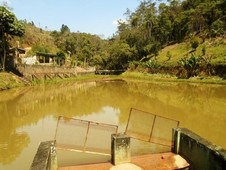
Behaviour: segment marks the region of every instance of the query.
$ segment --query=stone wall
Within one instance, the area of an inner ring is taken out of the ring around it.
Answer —
[[[21,65],[17,65],[17,69],[23,76],[28,78],[32,76],[32,75],[36,75],[53,74],[71,74],[75,75],[89,73],[93,73],[95,72],[95,68],[92,67],[84,69],[85,68],[77,67],[69,67],[59,66],[41,65],[29,65],[23,64]]]

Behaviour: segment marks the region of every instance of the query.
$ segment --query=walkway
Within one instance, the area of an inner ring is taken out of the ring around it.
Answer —
[[[121,165],[113,166],[110,162],[108,163],[102,163],[96,164],[84,165],[68,167],[62,167],[57,169],[60,170],[165,170],[184,169],[188,169],[189,165],[182,157],[173,153],[169,152],[168,153],[152,154],[133,157],[132,158],[131,163],[119,164]]]

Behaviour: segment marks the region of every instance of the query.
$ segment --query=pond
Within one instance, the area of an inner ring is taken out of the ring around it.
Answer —
[[[0,92],[0,169],[4,170],[19,169],[29,169],[40,141],[54,140],[58,117],[63,116],[109,124],[118,125],[118,131],[123,132],[127,124],[130,108],[134,108],[161,116],[180,121],[180,127],[188,128],[199,135],[220,146],[226,149],[226,135],[225,131],[226,127],[226,85],[220,85],[197,84],[181,83],[121,81],[103,81],[81,82],[65,82],[60,84],[50,85],[43,85],[32,87],[18,88]],[[142,151],[142,146],[137,148]],[[160,149],[165,150],[165,148]]]

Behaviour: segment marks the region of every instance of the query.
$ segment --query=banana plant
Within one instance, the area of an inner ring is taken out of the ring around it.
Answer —
[[[189,78],[195,76],[197,76],[198,73],[197,73],[199,66],[200,68],[200,63],[201,63],[203,59],[202,60],[202,56],[195,56],[193,53],[190,57],[186,57],[182,58],[178,61],[178,64],[182,66],[186,71],[187,75],[186,77]]]

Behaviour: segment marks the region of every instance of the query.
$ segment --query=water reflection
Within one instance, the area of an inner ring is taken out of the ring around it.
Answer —
[[[225,110],[226,106],[226,100],[225,96],[226,92],[226,86],[218,85],[189,84],[181,83],[176,84],[162,83],[161,85],[158,83],[145,84],[141,83],[131,83],[129,87],[131,88],[131,93],[135,88],[139,92],[141,88],[142,93],[147,97],[143,97],[144,101],[149,103],[149,107],[147,104],[143,104],[142,108],[151,112],[158,114],[162,116],[169,117],[180,121],[182,127],[187,127],[204,137],[217,144],[226,148],[226,144],[222,137],[226,138],[226,135],[223,129],[226,128],[226,114]]]
[[[27,147],[30,141],[29,136],[25,133],[17,134],[19,133],[11,133],[9,137],[7,138],[1,138],[0,143],[0,161],[3,165],[5,164],[9,164],[17,158],[21,153],[24,148]]]
[[[14,115],[15,111],[15,108],[11,105],[15,102],[20,98],[21,94],[20,92],[18,95],[17,91],[13,90],[8,93],[4,92],[0,93],[2,94],[0,100],[0,131],[1,129],[0,138],[0,163],[5,164],[9,164],[19,156],[24,148],[28,146],[30,140],[29,136],[25,133],[20,133],[16,131],[16,129],[19,125],[20,123],[18,122],[17,115]]]
[[[131,107],[180,121],[180,126],[189,128],[200,135],[217,144],[226,148],[226,144],[224,140],[226,137],[224,130],[226,127],[226,114],[225,110],[226,106],[226,86],[220,85],[189,84],[187,83],[149,83],[126,81],[101,82],[66,83],[51,85],[14,89],[7,91],[0,92],[0,127],[1,131],[0,136],[0,169],[15,169],[22,159],[28,163],[21,169],[28,169],[35,153],[38,143],[43,140],[50,139],[54,136],[57,119],[60,115],[99,122],[119,125],[119,131],[124,131],[128,119],[128,115]],[[10,166],[2,166],[1,164],[7,164]],[[138,141],[134,141],[135,145]],[[146,151],[148,146],[144,149]]]

